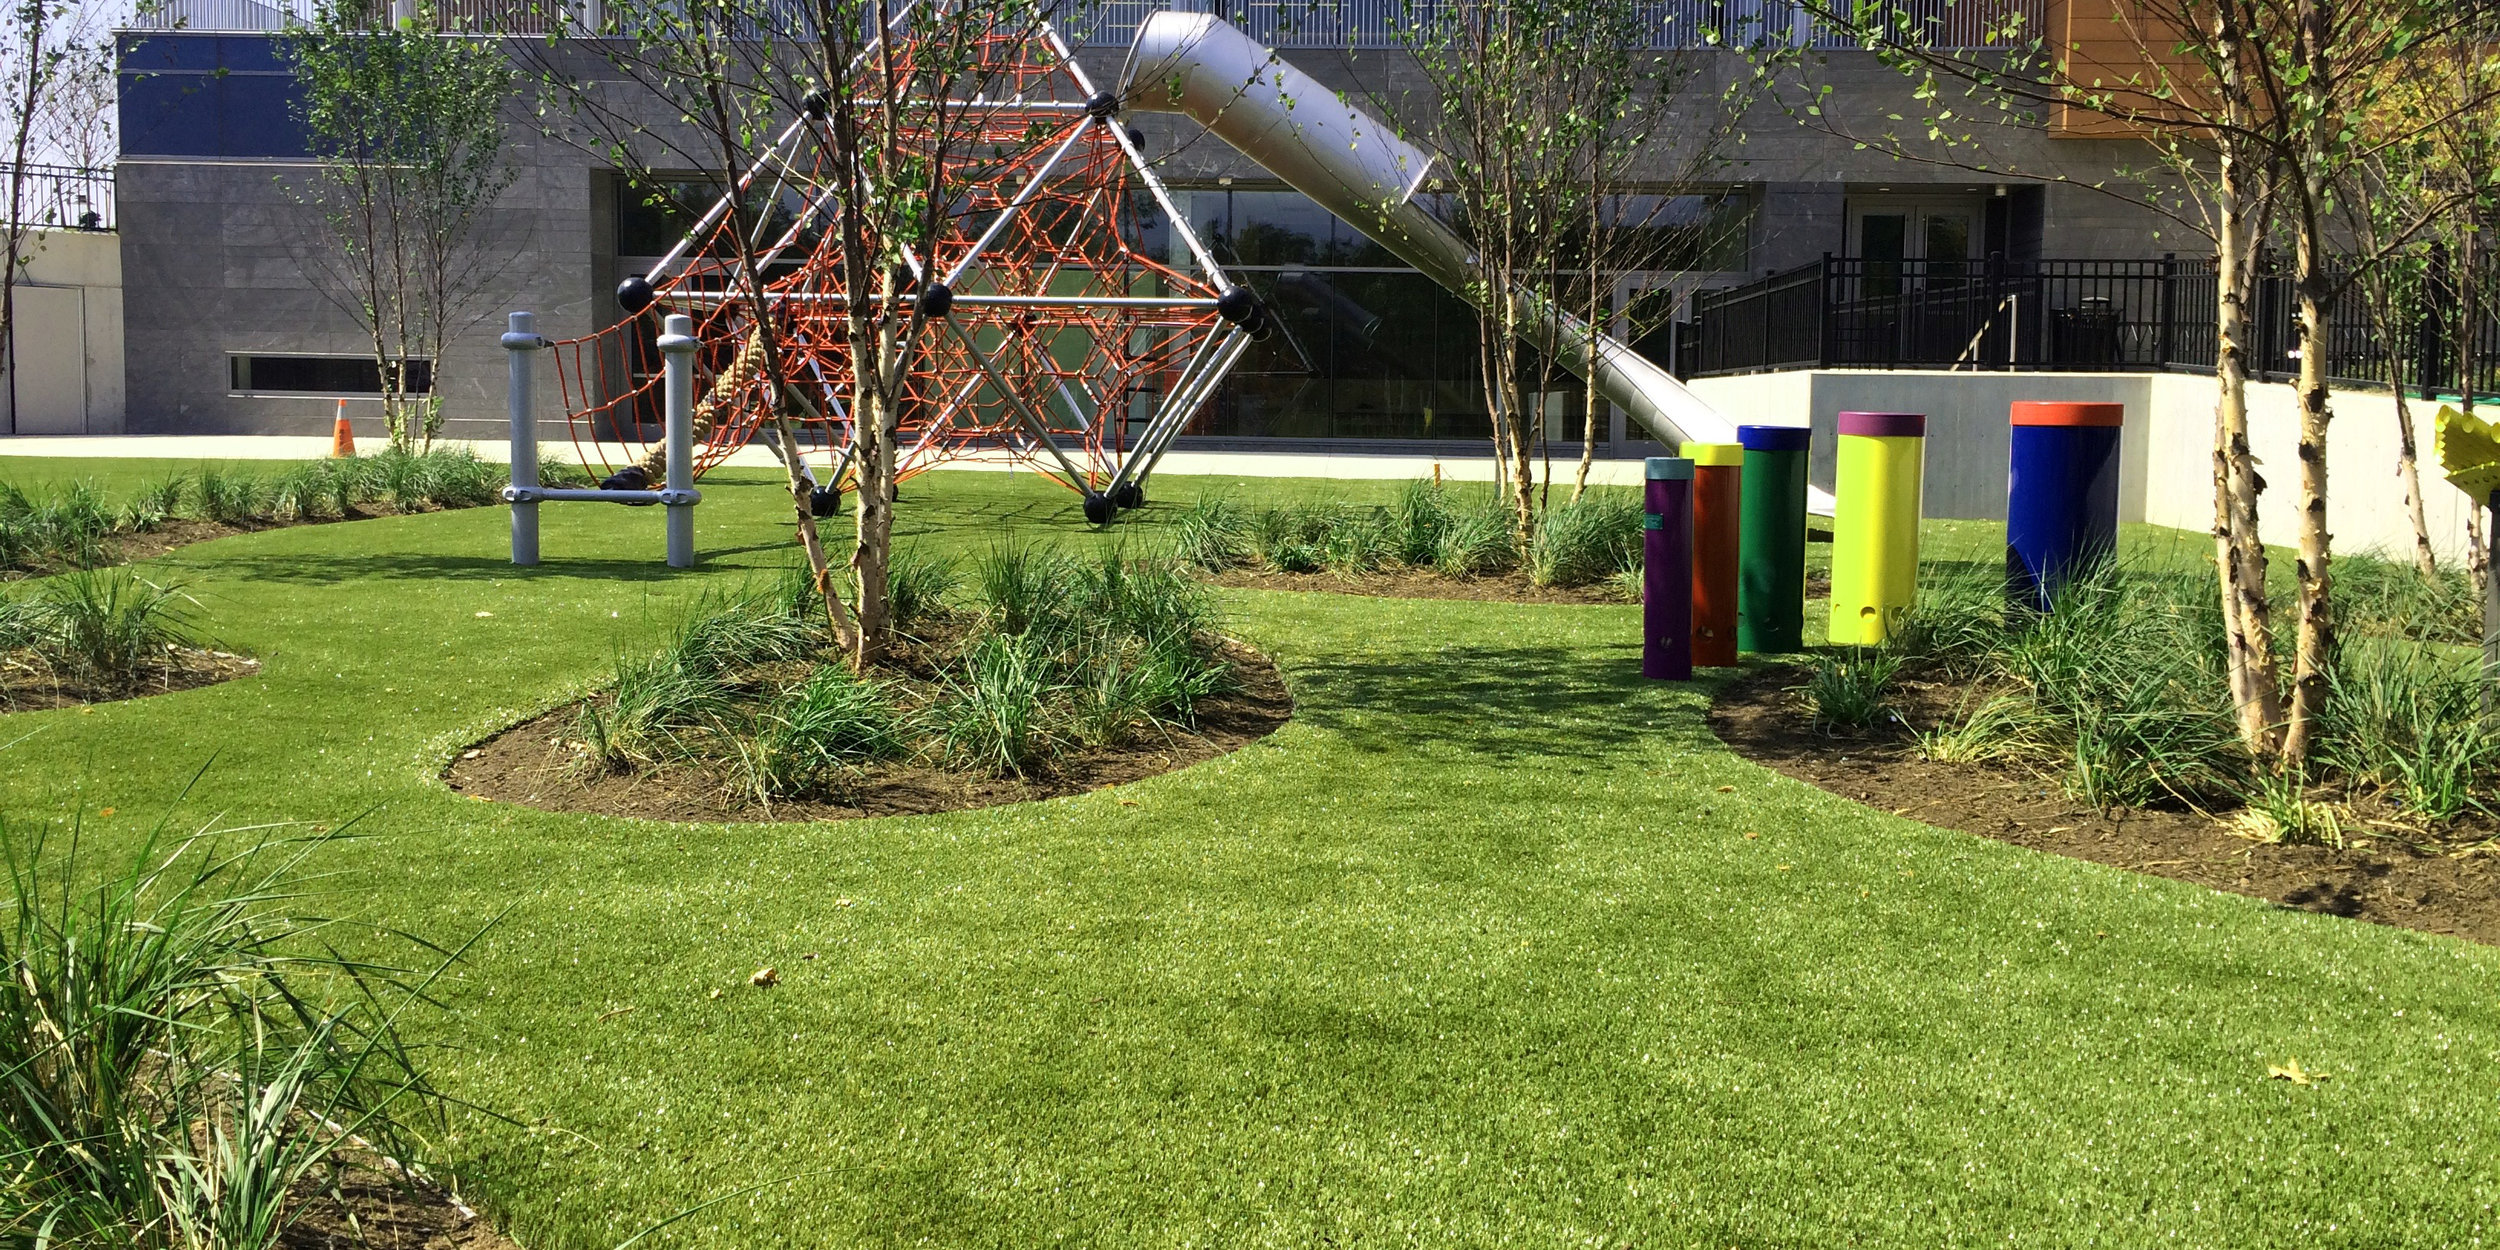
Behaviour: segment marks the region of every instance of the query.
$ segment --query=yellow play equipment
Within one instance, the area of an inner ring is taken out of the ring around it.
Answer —
[[[1830,639],[1834,644],[1867,646],[1884,643],[1914,602],[1919,558],[1919,527],[1922,501],[1925,417],[1919,414],[1842,412],[1837,419],[1834,527],[1830,603]]]
[[[2450,482],[2478,501],[2487,501],[2500,492],[2500,426],[2464,413],[2453,407],[2443,407],[2437,418],[2436,447],[2441,466]]]

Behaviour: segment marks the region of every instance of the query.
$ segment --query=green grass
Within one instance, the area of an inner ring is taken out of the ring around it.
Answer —
[[[1111,793],[940,817],[738,828],[588,818],[467,802],[430,780],[462,743],[590,688],[624,651],[650,651],[699,592],[765,584],[787,558],[785,504],[763,473],[707,478],[699,571],[666,570],[656,515],[593,506],[544,508],[546,566],[511,569],[496,508],[266,532],[190,548],[149,566],[200,600],[204,629],[265,659],[258,678],[80,712],[0,716],[0,808],[25,821],[89,812],[88,839],[134,842],[192,769],[215,757],[191,803],[232,820],[369,818],[323,858],[346,913],[450,942],[510,908],[443,991],[448,1011],[412,1021],[445,1091],[514,1118],[470,1118],[442,1153],[533,1250],[603,1247],[703,1199],[783,1176],[643,1243],[675,1246],[1531,1244],[1750,1245],[2454,1245],[2493,1235],[2500,1139],[2500,950],[2309,914],[2023,850],[1872,812],[1733,758],[1702,724],[1708,688],[1639,681],[1636,610],[1227,592],[1231,627],[1279,659],[1299,700],[1293,724],[1239,754]],[[916,478],[900,519],[909,541],[966,562],[1004,539],[1047,538],[1089,555],[1136,532],[1088,533],[1071,497],[1019,474]],[[1142,519],[1172,517],[1205,487],[1257,508],[1295,500],[1388,503],[1396,483],[1168,480]],[[134,491],[169,465],[87,461],[108,492]],[[1931,548],[1991,558],[1992,526],[1935,528]],[[2332,1077],[2307,1088],[2265,1078],[2286,1058]],[[780,988],[746,986],[769,963]]]

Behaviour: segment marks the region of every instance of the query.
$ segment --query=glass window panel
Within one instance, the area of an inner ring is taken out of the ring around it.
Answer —
[[[1315,438],[1466,439],[1490,437],[1477,371],[1474,311],[1421,274],[1409,273],[1311,269],[1244,273],[1243,278],[1278,313],[1280,333],[1255,347],[1190,432],[1194,434]]]
[[[1972,221],[1970,215],[1958,213],[1939,213],[1926,216],[1923,231],[1928,278],[1935,282],[1957,281],[1964,277],[1972,245]]]

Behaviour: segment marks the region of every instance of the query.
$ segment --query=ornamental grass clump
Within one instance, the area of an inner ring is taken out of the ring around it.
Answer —
[[[1861,730],[1894,720],[1893,683],[1901,664],[1900,657],[1884,651],[1866,648],[1852,648],[1820,658],[1801,688],[1817,728]]]
[[[803,680],[782,688],[757,715],[748,756],[754,792],[763,800],[785,799],[829,790],[867,764],[896,757],[905,751],[907,725],[884,684],[859,677],[840,663],[818,666]]]
[[[1075,751],[1126,746],[1149,734],[1189,729],[1207,698],[1232,687],[1215,596],[1178,558],[1113,549],[1079,559],[1052,545],[997,547],[971,560],[968,576],[951,562],[901,550],[893,562],[899,642],[892,655],[863,674],[830,644],[804,571],[793,572],[764,592],[711,599],[686,619],[657,653],[620,659],[614,686],[582,704],[575,721],[584,757],[601,768],[646,772],[682,765],[713,766],[749,798],[765,803],[846,796],[878,765],[921,766],[994,777],[1028,777]]]
[[[146,532],[158,529],[182,513],[188,490],[188,477],[177,471],[141,487],[124,508],[122,527],[133,532]]]
[[[2191,572],[2123,567],[2112,561],[2056,590],[2049,611],[2028,622],[2002,651],[2002,670],[2026,689],[2032,702],[2057,728],[2067,755],[2066,790],[2080,800],[2100,808],[2139,806],[2161,798],[2196,805],[2227,799],[2246,764],[2222,671],[2219,612]]]
[[[951,602],[965,580],[958,564],[950,558],[929,556],[907,549],[893,553],[889,565],[889,599],[894,627],[907,634],[951,617]],[[821,598],[811,598],[807,610],[821,611]],[[812,581],[808,591],[813,596]]]
[[[798,659],[808,650],[811,628],[768,596],[706,594],[689,610],[658,654],[620,657],[612,689],[582,705],[576,719],[577,732],[596,764],[610,769],[628,770],[705,757],[708,742],[730,733],[735,722],[739,674],[754,665]]]
[[[2456,583],[2387,561],[2359,557],[2337,563],[2336,608],[2344,633],[2328,674],[2328,696],[2314,752],[2299,774],[2259,768],[2243,745],[2229,693],[2221,612],[2209,570],[2200,564],[2113,560],[2079,573],[2057,588],[2046,612],[2010,605],[2002,576],[1982,567],[1928,566],[1918,602],[1884,650],[1915,673],[1943,679],[1965,690],[1953,711],[1919,733],[1921,753],[1940,762],[2005,761],[2050,772],[2073,798],[2101,809],[2167,805],[2200,810],[2240,808],[2252,837],[2339,845],[2352,820],[2337,805],[2381,799],[2403,818],[2436,826],[2473,815],[2498,816],[2488,795],[2500,792],[2500,730],[2486,715],[2469,620]]]
[[[88,570],[49,579],[5,610],[8,623],[0,638],[42,674],[109,695],[126,694],[169,666],[174,652],[201,646],[189,610],[193,603],[177,586],[158,585],[126,570]]]
[[[1478,579],[1506,575],[1518,568],[1520,557],[1516,535],[1516,517],[1507,504],[1489,496],[1456,505],[1440,535],[1433,563],[1439,572],[1455,579]]]
[[[1325,534],[1334,510],[1310,509],[1268,509],[1257,514],[1251,528],[1251,540],[1258,563],[1268,572],[1291,574],[1320,572],[1326,565]]]
[[[74,835],[61,846],[41,823],[23,829],[0,821],[0,862],[14,886],[13,917],[0,936],[0,1154],[10,1161],[0,1191],[10,1229],[29,1246],[215,1247],[219,1250],[274,1250],[350,1164],[408,1180],[427,1139],[444,1125],[443,1104],[399,1030],[439,972],[339,952],[341,923],[313,918],[309,858],[339,834],[301,833],[288,827],[207,827],[179,839],[160,826],[125,857],[97,864]],[[385,930],[385,943],[411,954],[435,949]]]
[[[339,506],[342,496],[336,480],[343,472],[335,461],[305,461],[288,465],[278,471],[273,483],[272,512],[276,519],[293,521],[317,519],[344,515]],[[352,504],[352,491],[345,493]]]
[[[104,561],[106,540],[119,530],[118,520],[94,484],[77,481],[33,497],[13,485],[0,484],[0,568],[39,572],[92,567]]]
[[[197,474],[194,491],[200,519],[218,524],[245,525],[268,519],[275,507],[276,495],[273,484],[255,470],[234,466],[203,465]]]
[[[1542,511],[1525,560],[1531,583],[1540,587],[1577,588],[1601,583],[1618,573],[1639,568],[1642,557],[1642,505],[1630,495],[1591,493],[1571,502]]]
[[[1206,572],[1218,572],[1238,566],[1252,556],[1251,521],[1228,497],[1213,495],[1201,497],[1176,517],[1171,525],[1174,556],[1184,565]]]
[[[2386,793],[2405,813],[2435,824],[2475,812],[2500,817],[2500,725],[2484,713],[2478,656],[2435,650],[2389,640],[2364,638],[2345,641],[2330,674],[2330,694],[2320,756],[2326,769],[2356,784]]]
[[[1454,503],[1439,483],[1413,478],[1404,483],[1389,510],[1389,528],[1395,559],[1411,567],[1432,565],[1438,556],[1443,538],[1453,519]]]
[[[1022,634],[995,634],[975,642],[948,678],[946,696],[934,710],[943,755],[947,763],[967,770],[1020,777],[1058,745],[1047,704],[1064,688],[1053,681],[1053,667],[1038,640]]]
[[[146,484],[117,506],[92,482],[72,482],[35,492],[0,482],[0,573],[52,573],[105,566],[123,558],[116,538],[158,530],[183,517],[239,528],[353,517],[374,504],[402,511],[479,506],[499,501],[503,470],[460,446],[444,446],[421,455],[387,450],[371,456],[279,463],[272,471],[250,466],[203,464],[193,473],[176,472]]]

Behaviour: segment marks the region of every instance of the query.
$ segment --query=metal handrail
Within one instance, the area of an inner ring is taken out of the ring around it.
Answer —
[[[1890,260],[1835,256],[1738,285],[1695,293],[1693,376],[1829,367],[2079,371],[2210,371],[2215,367],[2217,282],[2212,262],[2169,256],[2156,259]],[[2411,388],[2424,394],[2500,392],[2500,317],[2477,328],[2472,379],[2458,377],[2454,299],[2436,277],[2409,301],[2400,342],[2390,343],[2355,284],[2328,309],[2328,377],[2345,384],[2386,385],[2392,348],[2401,350]],[[2252,377],[2285,381],[2297,372],[2297,299],[2289,274],[2260,275],[2250,310],[2249,349]]]

